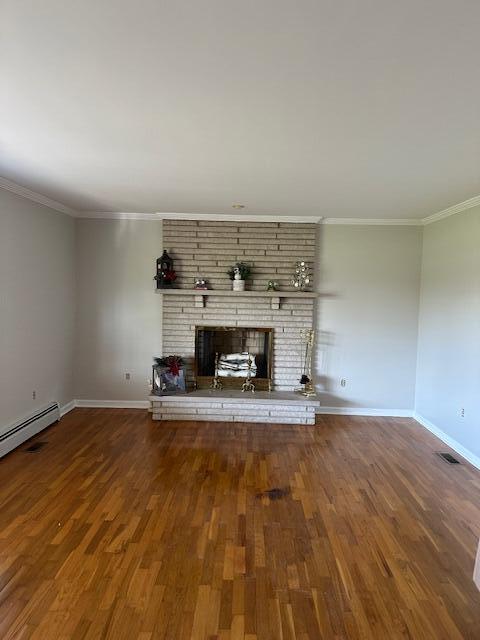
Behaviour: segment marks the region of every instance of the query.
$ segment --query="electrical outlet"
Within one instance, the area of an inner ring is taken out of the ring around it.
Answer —
[[[131,374],[128,372],[126,372],[125,374],[125,378],[128,382],[131,378]]]
[[[32,393],[32,399],[35,400],[36,398],[36,393],[35,389]]]
[[[346,379],[344,378],[343,377],[340,381],[340,385],[343,387],[346,387]]]
[[[465,409],[462,407],[460,410],[460,417],[463,418],[465,417]]]

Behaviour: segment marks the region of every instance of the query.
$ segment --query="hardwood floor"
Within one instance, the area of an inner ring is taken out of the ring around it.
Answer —
[[[145,411],[77,409],[34,440],[48,443],[36,453],[26,453],[26,445],[0,461],[0,633],[1,640],[24,639],[200,640],[415,639],[480,639],[480,595],[471,578],[480,528],[480,473],[467,464],[449,466],[433,453],[447,448],[411,420],[322,416],[316,427],[203,423],[153,423]]]

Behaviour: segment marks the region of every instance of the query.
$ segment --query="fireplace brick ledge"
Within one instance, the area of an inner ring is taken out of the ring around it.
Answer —
[[[279,391],[267,392],[244,393],[234,390],[217,391],[209,390],[198,390],[184,395],[164,396],[150,396],[152,407],[152,419],[158,421],[206,421],[296,424],[315,425],[315,411],[320,405],[320,401],[315,398],[308,398],[296,393]]]
[[[236,292],[232,290],[216,289],[201,290],[189,289],[173,288],[171,289],[156,289],[155,292],[164,295],[174,295],[193,296],[196,308],[205,307],[209,296],[244,298],[254,297],[255,298],[265,298],[270,299],[270,304],[272,309],[280,309],[281,299],[284,298],[301,300],[318,298],[319,293],[308,291],[279,291],[251,290],[240,292]]]

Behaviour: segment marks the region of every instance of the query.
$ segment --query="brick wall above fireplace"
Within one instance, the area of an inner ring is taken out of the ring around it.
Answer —
[[[227,275],[228,268],[238,261],[246,262],[252,266],[252,278],[248,288],[257,291],[265,290],[268,279],[275,279],[282,289],[292,289],[290,282],[293,272],[295,261],[303,259],[307,261],[314,270],[317,225],[305,223],[257,222],[216,222],[192,220],[163,220],[163,244],[175,262],[175,269],[179,275],[176,285],[182,288],[191,288],[196,277],[201,276],[207,278],[212,288],[231,289],[231,282]]]
[[[186,221],[164,220],[164,246],[175,260],[174,267],[178,274],[176,285],[182,292],[169,291],[163,298],[163,355],[175,353],[184,356],[187,366],[187,381],[191,387],[194,382],[193,369],[196,327],[268,327],[273,329],[273,348],[272,367],[273,389],[291,392],[298,385],[302,370],[302,347],[299,330],[313,327],[315,297],[304,297],[289,284],[297,260],[306,259],[314,270],[316,224]],[[226,272],[236,260],[248,262],[252,267],[252,280],[249,284],[250,294],[244,297],[241,293],[229,292],[231,284]],[[208,304],[197,304],[193,287],[194,279],[200,276],[207,278],[212,289],[208,293]],[[276,309],[266,291],[267,280],[276,279],[282,290],[282,302]],[[221,290],[221,295],[215,295],[215,289]]]

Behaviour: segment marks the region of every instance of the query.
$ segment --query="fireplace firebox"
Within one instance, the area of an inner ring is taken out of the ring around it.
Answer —
[[[251,379],[257,390],[272,390],[273,328],[231,327],[217,327],[197,326],[195,330],[195,339],[194,382],[196,388],[203,389],[211,387],[215,378],[226,388],[241,388],[247,377]]]

